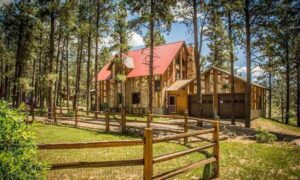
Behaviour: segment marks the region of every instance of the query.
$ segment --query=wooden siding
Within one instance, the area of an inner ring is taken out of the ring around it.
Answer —
[[[184,46],[178,52],[171,64],[163,75],[155,75],[153,83],[153,112],[158,113],[166,113],[167,108],[167,104],[168,92],[165,90],[176,81],[176,72],[180,72],[179,79],[185,79],[188,75],[188,68],[190,65],[188,59],[189,55]],[[125,105],[127,109],[142,109],[147,112],[148,102],[148,95],[149,91],[148,86],[148,76],[141,76],[143,77],[126,78],[125,98],[126,97]],[[124,71],[124,66],[120,66],[120,63],[114,63],[110,69],[112,72],[112,80],[102,81],[99,84],[100,104],[107,103],[111,109],[112,108],[121,107],[121,105],[117,103],[118,93],[121,93],[121,85],[114,80],[116,76],[116,71]],[[137,92],[141,93],[140,94],[140,104],[132,104],[132,94]],[[156,92],[154,89],[155,85],[155,80],[159,79],[161,80],[161,90]],[[179,59],[179,64],[175,63],[177,58]],[[125,68],[126,72],[130,71],[126,68]],[[181,98],[178,99],[181,101]],[[181,109],[181,107],[178,108]]]
[[[194,79],[196,74],[194,61],[184,46],[179,51],[163,75],[154,75],[154,80],[161,80],[161,87],[160,91],[155,92],[155,81],[153,81],[153,112],[156,113],[164,114],[168,112],[168,99],[169,95],[176,95],[176,105],[177,113],[182,113],[186,111],[188,107],[188,95],[196,95],[196,80],[183,89],[169,92],[165,90],[174,83],[178,79]],[[141,113],[141,109],[144,114],[148,109],[148,95],[149,91],[148,86],[148,77],[146,76],[130,78],[127,78],[125,87],[125,91],[121,92],[121,84],[115,81],[116,73],[122,71],[127,73],[130,71],[122,65],[115,63],[109,68],[112,72],[112,79],[105,81],[101,81],[99,84],[100,104],[102,105],[106,102],[111,108],[120,107],[122,106],[118,102],[118,94],[120,93],[126,96],[126,108],[130,110],[130,113]],[[202,94],[207,95],[213,95],[214,116],[218,114],[218,94],[230,94],[230,74],[217,69],[218,68],[212,68],[205,72],[201,78]],[[266,99],[265,98],[265,89],[259,86],[253,85],[252,87],[251,102],[252,115],[264,113]],[[246,82],[238,78],[235,78],[235,93],[245,93],[246,87]],[[137,92],[140,92],[140,104],[132,104],[132,94]]]
[[[176,96],[176,113],[180,113],[181,114],[185,112],[187,110],[188,106],[188,99],[187,90],[180,90],[176,91],[171,91],[167,94]]]

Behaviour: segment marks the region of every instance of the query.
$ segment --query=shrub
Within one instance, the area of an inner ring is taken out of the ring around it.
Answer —
[[[102,105],[101,103],[100,109],[104,111],[109,109],[109,107],[110,107],[108,103],[103,103]]]
[[[68,111],[66,114],[67,117],[74,117],[75,116],[75,112],[73,111]]]
[[[270,133],[267,131],[260,128],[256,130],[256,134],[255,137],[258,142],[271,143],[277,140],[277,138],[274,134]]]
[[[29,130],[29,125],[26,125],[25,120],[25,116],[17,110],[9,109],[6,103],[0,100],[0,177],[4,179],[12,180],[25,179],[40,179],[43,177],[45,168],[42,164],[37,161],[37,146],[33,139],[33,135]]]

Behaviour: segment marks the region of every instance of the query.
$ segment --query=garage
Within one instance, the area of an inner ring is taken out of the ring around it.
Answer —
[[[220,118],[231,118],[231,109],[232,111],[231,102],[231,94],[219,94],[218,99],[219,97],[219,112]],[[245,95],[244,93],[242,94],[235,94],[235,101],[234,99],[235,105],[235,118],[240,119],[244,119],[245,117]]]
[[[213,96],[211,95],[202,95],[202,116],[200,117],[207,118],[213,118]],[[190,116],[199,117],[200,114],[198,109],[197,96],[195,95],[190,95],[189,98],[189,112]]]

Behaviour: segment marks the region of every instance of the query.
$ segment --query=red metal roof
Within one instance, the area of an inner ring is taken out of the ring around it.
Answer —
[[[160,75],[164,73],[175,57],[177,53],[184,43],[184,41],[179,41],[181,42],[178,42],[167,44],[156,46],[154,48],[154,75]],[[132,58],[134,62],[134,68],[129,72],[127,76],[128,78],[132,77],[147,76],[149,75],[149,68],[147,64],[149,63],[150,48],[144,48],[142,49],[129,51],[128,56]],[[112,71],[108,70],[110,63],[107,63],[101,70],[98,74],[98,81],[107,80],[111,77],[111,72]]]
[[[112,71],[108,70],[110,63],[107,63],[100,71],[97,76],[98,81],[108,80],[111,76],[111,72]]]

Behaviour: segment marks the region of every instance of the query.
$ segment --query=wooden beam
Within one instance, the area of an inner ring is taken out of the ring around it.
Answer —
[[[184,116],[180,115],[167,115],[153,114],[149,114],[153,117],[158,117],[165,118],[180,119],[184,119]]]
[[[75,149],[88,148],[92,148],[109,147],[113,147],[130,146],[141,145],[145,142],[142,140],[125,140],[123,141],[108,141],[94,142],[90,142],[72,143],[68,143],[50,144],[40,144],[38,145],[38,149]]]
[[[144,146],[144,179],[147,180],[152,180],[153,174],[153,132],[151,128],[145,128],[144,133],[144,139],[145,137]]]
[[[189,149],[182,151],[177,152],[164,155],[160,156],[154,158],[153,161],[154,164],[157,163],[163,162],[169,160],[180,157],[186,155],[191,154],[189,153],[197,152],[197,151],[213,147],[216,144],[212,143],[204,146],[198,147],[197,147],[190,149]]]
[[[55,164],[51,165],[50,169],[52,170],[63,169],[72,169],[85,168],[108,167],[127,166],[132,166],[143,165],[143,159],[137,159],[133,160],[128,160],[112,161],[94,162],[79,162],[65,163]]]
[[[154,138],[153,141],[155,143],[164,142],[168,141],[175,140],[187,137],[195,136],[197,135],[211,133],[215,131],[215,128],[208,128],[210,129],[200,130],[199,130],[191,132],[179,134],[171,135],[162,137]]]
[[[213,170],[214,172],[214,178],[218,178],[219,176],[219,121],[215,121],[214,123],[214,127],[215,131],[213,134],[213,138],[215,143],[215,145],[213,149],[213,153],[214,157],[216,160],[216,167],[215,165]]]
[[[187,117],[192,120],[200,121],[213,124],[215,120],[210,120],[204,119],[193,117]]]
[[[166,179],[170,178],[174,176],[182,173],[195,168],[199,166],[204,165],[215,162],[217,160],[213,157],[211,158],[210,158],[203,160],[187,165],[180,168],[163,173],[157,176],[153,177],[153,179],[161,180],[162,179]]]
[[[216,69],[213,69],[213,109],[214,117],[218,116],[218,107],[219,103],[218,98],[218,75]]]

